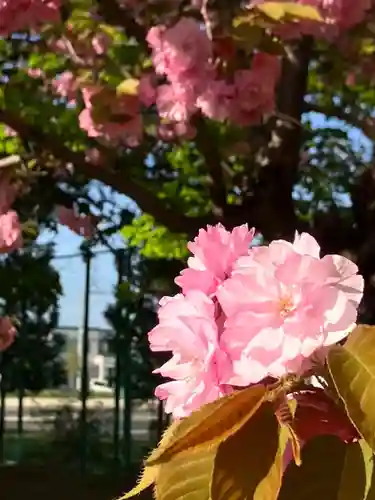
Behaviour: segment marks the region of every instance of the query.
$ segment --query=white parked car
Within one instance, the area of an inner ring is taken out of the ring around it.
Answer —
[[[113,394],[113,389],[109,386],[107,382],[97,379],[91,379],[89,382],[89,392]]]

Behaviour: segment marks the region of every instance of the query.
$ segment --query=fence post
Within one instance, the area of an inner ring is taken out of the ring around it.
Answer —
[[[21,439],[24,429],[23,425],[24,409],[24,398],[25,394],[24,379],[24,367],[22,362],[21,365],[18,369],[18,400],[17,423],[17,429],[18,439]],[[20,330],[19,341],[21,357],[21,360],[25,354],[24,349],[25,335],[26,313],[26,305],[23,299],[21,306],[21,320],[22,322]]]
[[[82,256],[86,265],[85,282],[83,333],[82,340],[82,352],[81,385],[80,389],[81,403],[80,426],[81,448],[81,472],[86,474],[87,464],[87,402],[89,389],[88,386],[88,380],[89,376],[88,371],[89,332],[90,287],[91,267],[92,253],[90,248],[85,245],[82,249]]]

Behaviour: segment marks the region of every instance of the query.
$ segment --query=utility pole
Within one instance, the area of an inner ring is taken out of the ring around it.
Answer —
[[[86,474],[87,464],[87,401],[89,392],[88,381],[89,377],[88,370],[89,335],[89,323],[90,301],[90,286],[92,253],[90,248],[87,246],[83,246],[82,251],[83,259],[86,265],[85,280],[84,303],[83,331],[82,340],[82,353],[81,376],[81,384],[80,389],[81,403],[80,426],[81,450],[81,472]]]

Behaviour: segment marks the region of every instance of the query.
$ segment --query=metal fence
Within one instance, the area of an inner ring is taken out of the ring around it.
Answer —
[[[100,470],[122,471],[139,462],[148,449],[155,445],[167,423],[161,402],[154,400],[144,400],[134,399],[130,389],[132,369],[132,360],[129,343],[125,342],[126,336],[122,336],[121,351],[117,349],[114,356],[114,389],[104,394],[92,394],[90,390],[89,352],[90,334],[90,296],[93,292],[92,285],[92,265],[98,255],[111,253],[107,250],[97,252],[87,249],[79,253],[57,256],[59,260],[83,259],[84,264],[83,289],[83,319],[80,338],[79,382],[78,387],[51,391],[47,394],[31,395],[21,389],[15,394],[7,394],[0,383],[0,463],[4,464],[26,462],[53,462],[67,467],[78,468],[84,474],[96,468]],[[123,269],[119,262],[120,252],[113,255],[113,261],[117,274],[117,284],[123,281]],[[114,331],[115,340],[122,335],[122,331]]]

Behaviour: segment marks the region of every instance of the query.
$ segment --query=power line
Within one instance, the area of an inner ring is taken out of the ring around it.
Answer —
[[[69,254],[56,255],[52,257],[52,260],[60,260],[74,258],[78,257],[82,257],[82,252],[77,252]],[[93,257],[98,256],[96,255],[111,254],[113,253],[112,251],[107,249],[108,250],[99,250],[95,252],[93,252]]]

